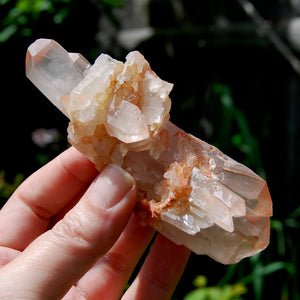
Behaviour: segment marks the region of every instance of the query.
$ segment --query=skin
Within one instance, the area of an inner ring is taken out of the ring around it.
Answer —
[[[136,200],[136,189],[134,179],[127,173],[115,165],[110,165],[99,174],[92,163],[75,149],[71,147],[27,179],[15,192],[0,212],[0,299],[121,299],[170,299],[186,265],[190,252],[184,247],[176,245],[164,237],[158,234],[144,263],[129,289],[123,294],[124,289],[136,265],[147,248],[154,235],[154,230],[149,227],[141,227],[137,218],[133,213]]]

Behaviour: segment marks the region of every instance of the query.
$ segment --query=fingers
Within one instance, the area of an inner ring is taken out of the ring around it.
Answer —
[[[186,248],[175,244],[166,238],[159,234],[156,239],[152,247],[151,251],[138,275],[130,287],[125,294],[122,300],[140,299],[147,300],[161,300],[170,299],[183,272],[191,252]]]
[[[76,285],[79,294],[84,295],[86,299],[92,300],[105,299],[120,299],[120,298],[133,271],[139,260],[148,246],[155,232],[151,227],[146,226],[144,227],[140,226],[140,221],[136,216],[132,216],[128,224],[118,240],[111,250],[100,259],[85,275]],[[74,295],[73,297],[67,299],[74,299]]]
[[[116,243],[108,253],[98,260],[96,264],[89,270],[64,299],[64,300],[73,299],[82,299],[82,295],[86,299],[92,300],[103,299],[120,299],[126,285],[138,261],[147,247],[154,233],[152,228],[140,226],[138,218],[133,216],[122,234]],[[122,299],[170,299],[173,292],[177,284],[189,257],[190,251],[183,247],[176,245],[159,234],[140,273],[128,291]]]
[[[19,187],[0,212],[0,245],[16,249],[21,251],[33,240],[48,229],[50,219],[71,202],[78,194],[82,193],[98,173],[91,162],[74,148],[71,147],[55,159],[39,170],[30,177]]]
[[[113,245],[126,225],[134,209],[136,192],[134,186],[134,182],[131,176],[117,166],[111,165],[98,176],[75,207],[67,213],[65,217],[50,230],[39,237],[20,255],[0,270],[0,290],[6,297],[38,299],[59,299],[69,290],[72,285],[87,272],[99,257],[103,256]],[[16,287],[12,296],[10,286]]]
[[[2,267],[17,257],[20,253],[21,252],[10,248],[0,246],[0,268]]]

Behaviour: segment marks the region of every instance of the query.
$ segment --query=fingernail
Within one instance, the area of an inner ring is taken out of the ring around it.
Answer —
[[[91,187],[90,198],[97,206],[108,209],[114,206],[121,201],[126,194],[132,189],[135,182],[132,176],[120,167],[114,164],[110,164],[101,172],[93,183]]]

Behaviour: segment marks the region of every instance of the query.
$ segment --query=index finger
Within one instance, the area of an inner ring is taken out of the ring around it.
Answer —
[[[21,251],[33,240],[42,233],[48,229],[50,219],[58,213],[87,188],[88,184],[93,180],[98,173],[93,164],[76,149],[71,147],[32,175],[25,181],[19,187],[5,205],[0,212],[0,245],[16,249]]]

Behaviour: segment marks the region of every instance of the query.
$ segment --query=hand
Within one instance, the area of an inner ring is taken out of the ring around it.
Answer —
[[[136,199],[136,190],[133,178],[119,167],[112,164],[99,174],[91,162],[75,149],[70,148],[31,176],[18,188],[0,212],[0,299],[119,299],[135,267],[154,235],[154,230],[149,227],[140,227],[138,218],[132,214]],[[121,299],[170,299],[189,257],[189,249],[176,245],[162,236],[158,235],[143,265],[134,281]]]

